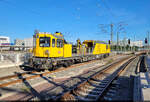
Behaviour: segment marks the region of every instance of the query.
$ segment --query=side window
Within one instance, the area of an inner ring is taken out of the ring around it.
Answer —
[[[57,39],[57,47],[60,47],[59,39]]]
[[[63,40],[59,39],[57,39],[57,47],[63,47]]]
[[[55,39],[52,39],[52,47],[55,47]]]
[[[63,47],[63,40],[61,40],[60,45],[60,47]]]

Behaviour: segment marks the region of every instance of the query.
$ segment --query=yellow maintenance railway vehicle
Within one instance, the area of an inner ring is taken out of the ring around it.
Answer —
[[[58,32],[57,32],[54,34],[49,33],[45,32],[36,32],[33,37],[34,46],[32,51],[33,55],[28,61],[26,64],[28,66],[36,69],[40,69],[44,70],[46,69],[53,70],[62,65],[67,67],[68,66],[72,64],[81,62],[88,61],[95,59],[100,59],[109,55],[110,51],[110,45],[102,41],[89,40],[85,40],[82,44],[81,42],[78,38],[77,43],[78,44],[74,45],[70,44],[66,42],[62,33]]]

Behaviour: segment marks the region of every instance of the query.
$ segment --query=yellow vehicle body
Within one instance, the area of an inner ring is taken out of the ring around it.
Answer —
[[[72,45],[70,44],[64,44],[64,57],[72,57]]]
[[[109,53],[111,52],[109,43],[107,46],[106,44],[106,52]]]
[[[87,53],[90,53],[94,55],[103,54],[111,53],[110,52],[110,45],[105,43],[101,41],[90,40],[86,40],[82,43],[85,44],[87,47]]]
[[[64,44],[64,39],[62,34],[61,33],[49,34],[51,33],[46,33],[38,32],[40,33],[36,33],[34,36],[35,45],[33,49],[33,53],[35,57],[48,57],[52,58],[59,57],[72,57],[72,45],[68,44]]]
[[[93,53],[94,55],[97,54],[102,54],[107,53],[106,50],[106,44],[102,44],[96,43]]]
[[[57,32],[54,34],[42,32],[39,32],[35,34],[33,39],[34,39],[33,55],[36,57],[51,58],[56,58],[61,57],[59,58],[64,57],[62,58],[72,57],[72,45],[70,44],[65,43],[64,39],[62,34]],[[91,40],[85,40],[81,45],[80,40],[78,40],[77,53],[79,55],[85,55],[90,54],[94,55],[105,54],[110,53],[110,45],[105,43],[106,42]]]
[[[82,44],[81,42],[78,38],[77,43],[76,45],[68,44],[61,33],[57,32],[54,34],[43,32],[41,32],[35,31],[35,35],[33,37],[33,50],[30,51],[33,52],[33,57],[31,57],[28,61],[28,66],[32,67],[36,69],[47,69],[54,70],[58,67],[56,66],[62,65],[66,67],[75,63],[78,63],[88,61],[95,59],[100,59],[109,55],[110,51],[110,45],[102,41],[90,40],[85,40]]]

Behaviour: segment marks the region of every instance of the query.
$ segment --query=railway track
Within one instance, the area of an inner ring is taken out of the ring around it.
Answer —
[[[11,81],[3,83],[1,84],[0,82],[0,88],[1,88],[11,85],[18,83],[24,82],[24,81],[32,79],[39,77],[48,75],[52,73],[58,72],[61,71],[59,72],[66,70],[70,68],[75,68],[73,67],[77,65],[74,65],[68,68],[64,68],[56,70],[49,72],[45,72],[41,73],[33,72],[19,73],[16,75],[9,76],[9,78],[6,77],[0,78],[0,81],[5,80],[12,78],[16,78],[15,77],[19,78],[21,75],[21,78],[16,80]],[[108,70],[107,67],[111,67],[111,66],[115,67],[117,64],[122,62],[123,61],[127,60],[129,57],[130,56],[122,58],[119,60],[117,60],[114,62],[104,66],[104,70],[102,70],[100,71]],[[96,69],[100,69],[98,68],[103,66],[95,66],[95,68],[94,66],[92,70],[93,72],[94,73],[98,73]],[[79,66],[89,63],[90,62],[86,62],[84,63],[80,63]],[[109,74],[102,72],[105,76],[105,78],[109,76],[107,75]],[[58,97],[54,98],[56,99],[57,98],[58,100]],[[89,78],[84,78],[87,79]],[[73,79],[68,79],[71,80]],[[93,74],[92,75],[93,77]],[[74,86],[73,87],[74,89]]]
[[[146,72],[147,71],[146,60],[146,56],[143,55],[141,56],[140,57],[139,70],[139,72]]]
[[[56,72],[60,72],[68,69],[77,67],[88,64],[88,63],[92,63],[98,61],[96,60],[92,60],[92,61],[81,63],[76,64],[72,65],[69,67],[65,68],[63,67],[59,69],[57,69],[53,71],[40,72],[34,71],[22,72],[24,73],[17,72],[13,75],[3,76],[5,77],[0,77],[0,82],[1,80],[0,84],[0,88],[10,86],[8,85],[13,85],[14,84],[24,82],[22,81],[33,79],[38,77],[45,76],[49,74],[55,73]],[[21,78],[19,77],[22,76]],[[98,68],[97,66],[96,68]]]
[[[111,71],[115,69],[113,68],[120,63],[121,63],[126,60],[129,58],[127,58],[122,60],[118,62],[112,64],[108,66],[104,69],[99,71],[100,72],[97,72],[93,75],[92,75],[88,78],[73,88],[66,91],[61,94],[61,95],[54,97],[51,99],[49,100],[55,100],[70,101],[75,100],[88,101],[92,101],[105,100],[105,95],[108,91],[112,91],[110,90],[109,89],[112,84],[112,83],[126,67],[137,57],[133,57],[131,58],[125,63],[114,71]]]

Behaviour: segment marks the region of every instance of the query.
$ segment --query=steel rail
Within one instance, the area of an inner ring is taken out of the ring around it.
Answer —
[[[124,58],[124,59],[109,65],[103,69],[90,76],[90,77],[86,79],[88,80],[85,80],[80,83],[75,87],[71,89],[66,91],[66,92],[63,93],[59,96],[53,97],[55,98],[51,100],[60,100],[64,97],[68,97],[68,96],[72,91],[77,89],[84,85],[85,84],[90,80],[92,80],[90,79],[99,74],[104,74],[102,73],[112,68],[115,68],[113,67],[119,64],[117,63],[121,63],[126,60],[132,58],[130,57],[127,58]]]
[[[37,71],[28,71],[30,72],[26,72],[20,73],[21,72],[16,72],[16,74],[12,75],[11,75],[0,77],[0,81],[6,80],[11,78],[15,78],[19,76],[23,76],[28,74],[37,73]],[[98,60],[92,60],[92,61],[81,63],[72,65],[66,68],[62,67],[63,68],[65,68],[63,70],[70,68],[72,68],[76,66],[79,66],[84,65],[88,63],[91,63],[96,61]],[[62,71],[62,69],[57,69],[54,71],[48,72],[48,73],[60,71]],[[47,73],[47,72],[46,72],[46,73]]]
[[[142,96],[143,96],[142,93],[141,85],[140,78],[140,67],[142,66],[139,66],[143,63],[141,63],[142,61],[142,57],[141,59],[139,55],[139,59],[136,67],[136,77],[134,79],[134,83],[133,96],[133,102],[137,102],[140,101],[138,102],[143,101]]]
[[[109,82],[105,87],[102,92],[99,96],[99,98],[98,96],[96,100],[101,100],[101,97],[104,96],[105,92],[111,84],[115,78],[116,79],[121,73],[121,71],[122,73],[124,69],[125,71],[125,67],[126,69],[128,65],[129,67],[129,63],[130,64],[137,58],[135,57],[130,59],[125,63],[118,69],[114,72],[114,75],[112,75],[112,78]]]
[[[28,80],[39,77],[48,75],[49,74],[56,73],[54,72],[59,72],[67,70],[71,68],[74,68],[75,65],[73,65],[67,68],[61,68],[53,71],[47,72],[40,74],[33,75],[28,77],[23,77],[22,79],[12,80],[12,81],[0,84],[0,88],[8,86],[13,84],[20,83],[26,80]],[[21,72],[19,75],[6,76],[6,77],[1,78],[1,80],[5,80],[10,78],[14,78],[19,76],[23,76],[27,74],[25,73],[22,74]],[[90,62],[86,62],[84,63],[80,63],[78,66],[84,65]],[[92,68],[95,69],[103,66],[97,66]],[[108,65],[109,66],[110,66],[116,63],[118,62],[116,62]],[[124,57],[126,58],[122,58],[122,59],[126,59],[129,57]],[[94,62],[96,61],[95,59]],[[92,60],[91,62],[93,62]]]
[[[5,80],[12,78],[19,77],[17,76],[23,75],[21,76],[28,74],[36,73],[36,71],[31,71],[22,73],[17,72],[15,73],[17,74],[5,76],[4,77],[0,77],[0,81]]]

